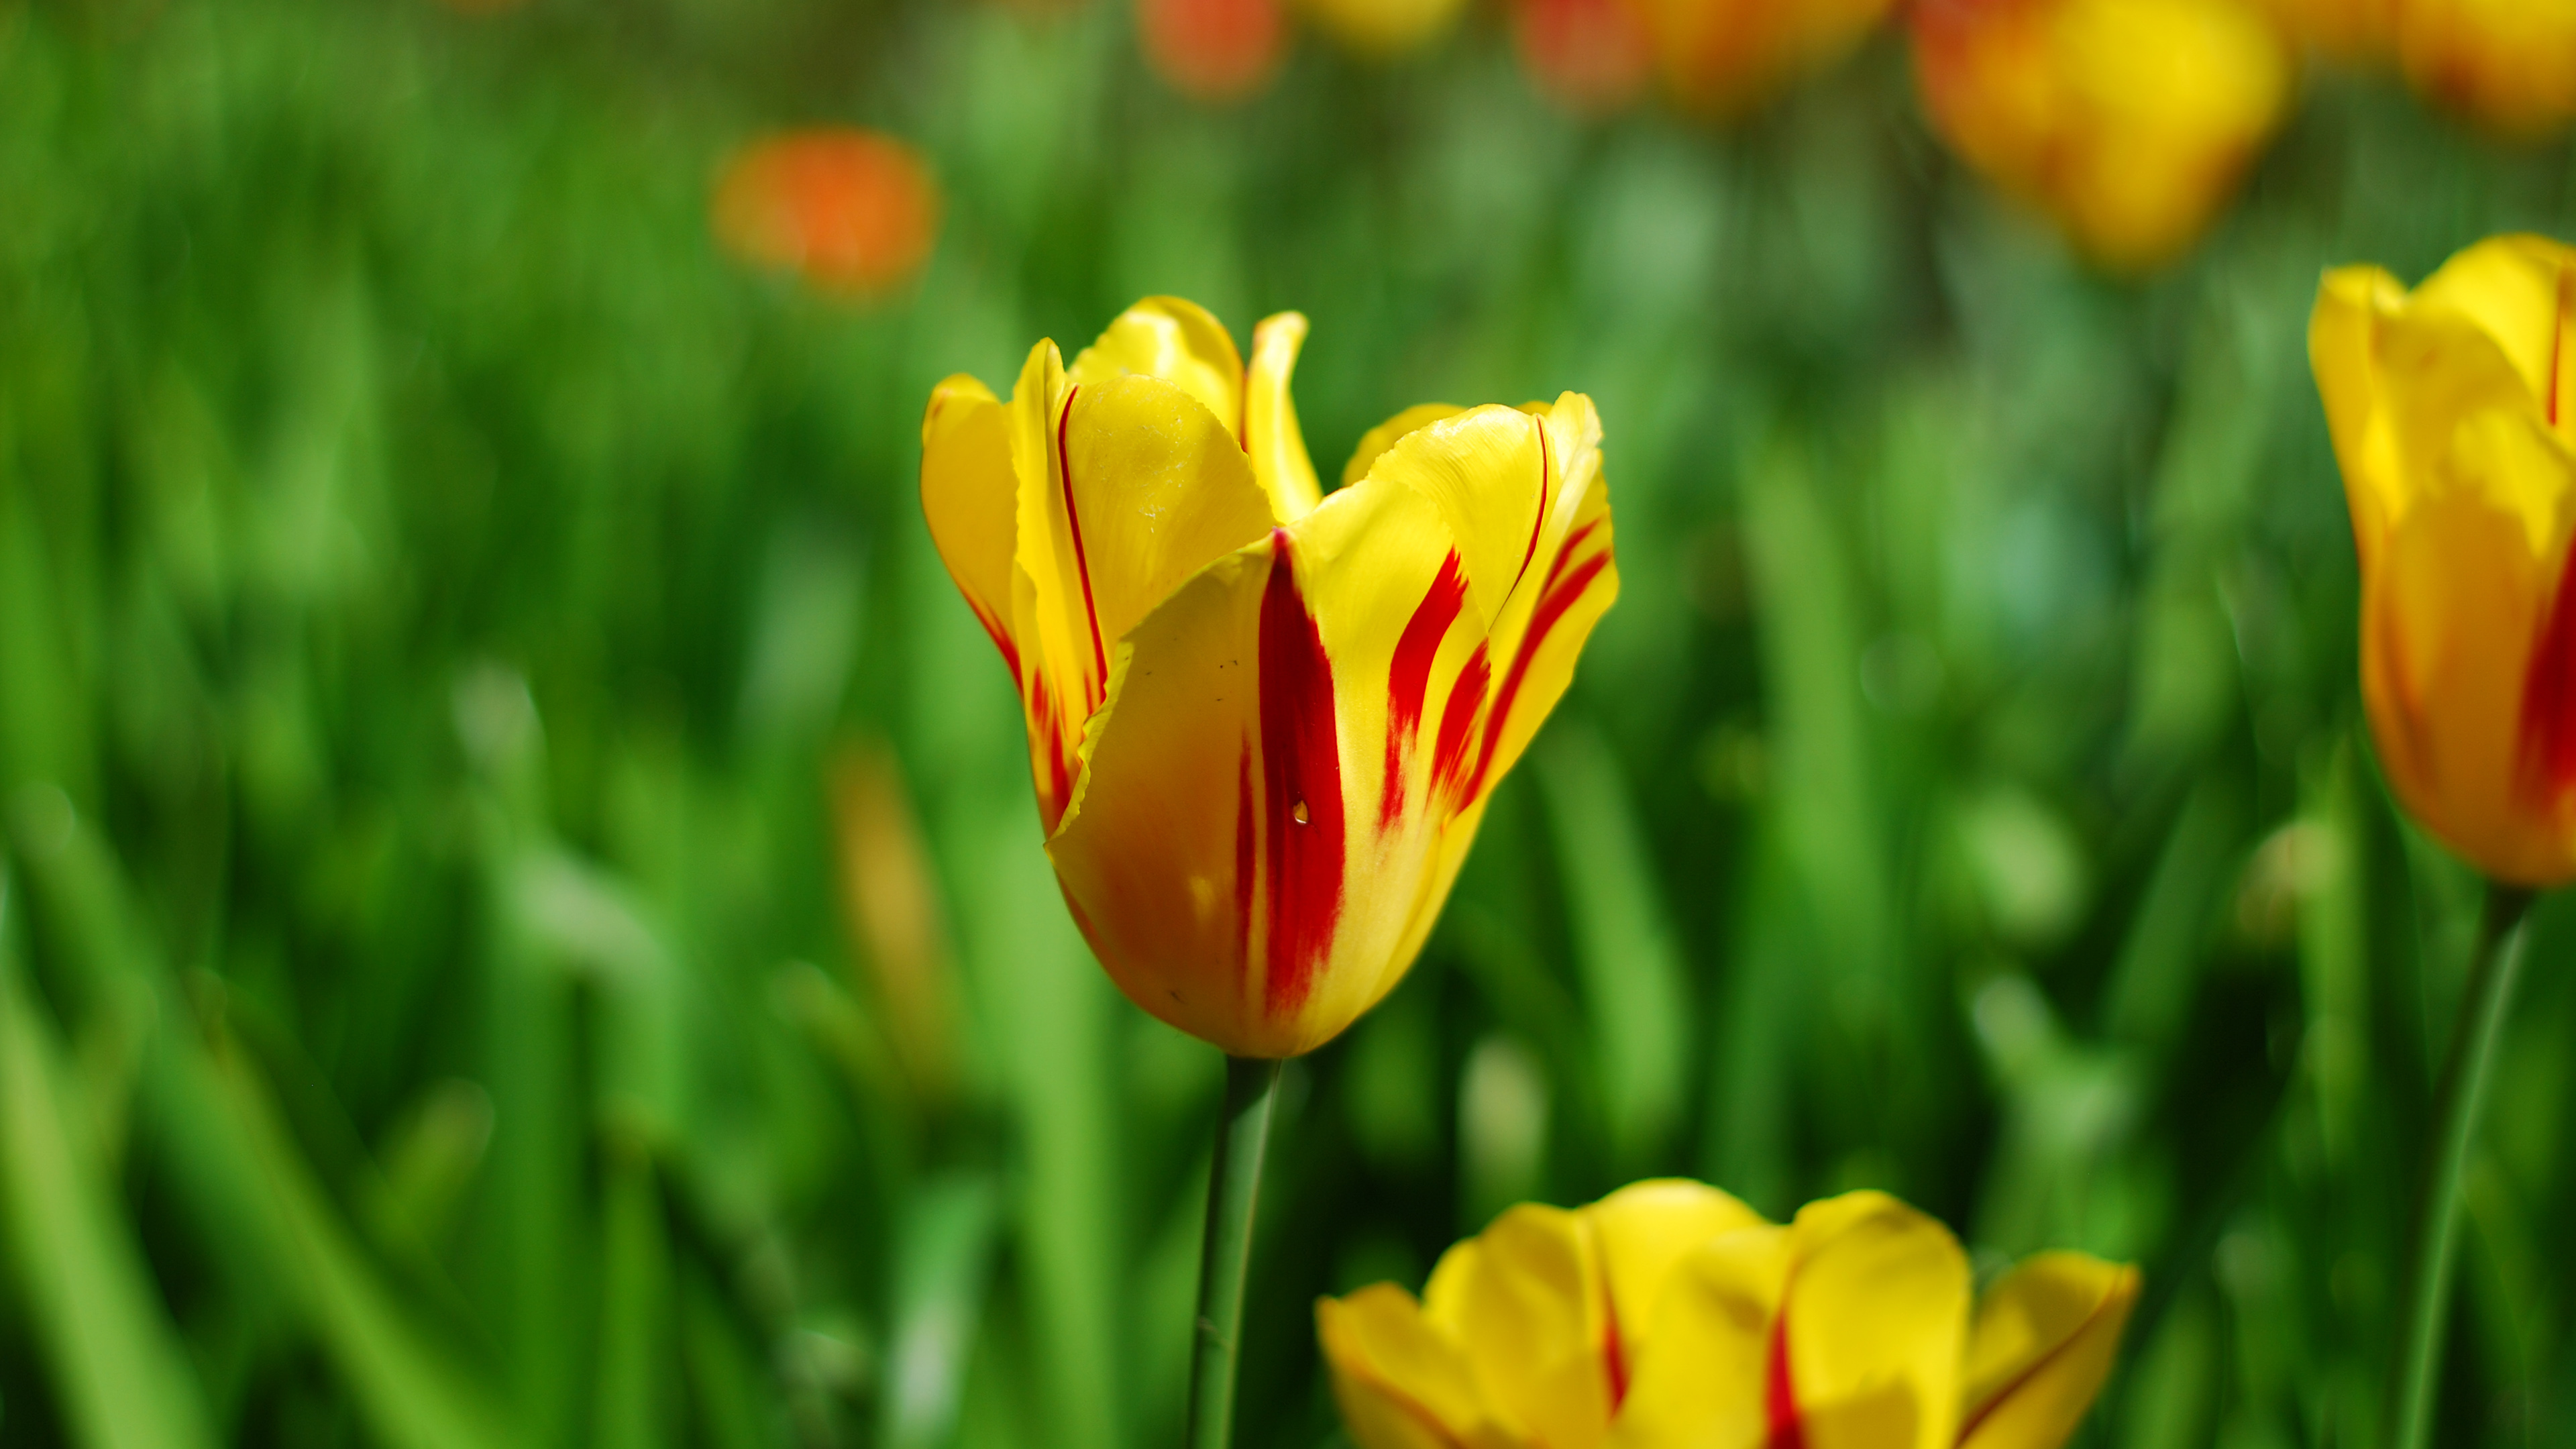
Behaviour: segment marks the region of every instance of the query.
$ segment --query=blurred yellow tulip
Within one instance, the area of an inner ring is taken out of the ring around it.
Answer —
[[[1389,1283],[1318,1303],[1318,1328],[1345,1423],[1359,1449],[1692,1449],[1712,1445],[1817,1449],[2054,1449],[2074,1431],[2108,1373],[2140,1282],[2136,1269],[2072,1253],[2043,1253],[2004,1273],[1971,1313],[1969,1263],[1943,1226],[1880,1192],[1857,1192],[1807,1205],[1789,1225],[1773,1225],[1730,1196],[1695,1182],[1665,1180],[1637,1183],[1579,1210],[1518,1206],[1442,1257],[1421,1300]]]
[[[1316,25],[1349,50],[1374,58],[1390,58],[1427,46],[1451,30],[1464,11],[1466,0],[1302,0],[1303,11]]]
[[[1420,949],[1472,840],[1486,800],[1568,684],[1581,645],[1618,590],[1595,410],[1580,394],[1523,409],[1414,407],[1364,437],[1337,492],[1324,496],[1300,433],[1288,386],[1307,322],[1283,313],[1257,327],[1248,369],[1223,326],[1193,303],[1158,297],[1128,310],[1067,369],[1051,340],[1036,345],[1007,404],[969,376],[940,383],[924,419],[923,503],[939,552],[1011,669],[1022,694],[1045,845],[1075,919],[1118,987],[1149,1013],[1240,1056],[1294,1056],[1333,1037],[1395,985]]]
[[[2576,530],[2576,358],[2568,355],[2576,311],[2576,251],[2542,238],[2509,235],[2463,250],[2411,293],[2378,267],[2345,267],[2326,273],[2311,320],[2310,355],[2345,483],[2362,580],[2361,665],[2364,697],[2386,777],[2415,819],[2496,880],[2537,887],[2576,879],[2576,591],[2566,588],[2570,530]]]
[[[1721,119],[1738,115],[1771,96],[1783,85],[1833,62],[1852,50],[1890,11],[1894,0],[1629,0],[1643,21],[1660,75],[1677,104],[1696,114]]]
[[[2273,23],[2240,0],[1926,0],[1913,11],[1916,69],[1927,111],[1949,144],[1988,178],[2050,214],[2084,253],[2113,270],[2142,270],[2170,260],[2196,239],[2282,117],[2292,89],[2291,56]]]
[[[2393,40],[2399,0],[2266,0],[2268,9],[2290,37],[2345,60],[2364,60],[2387,52]]]
[[[2512,135],[2533,136],[2557,127],[2576,115],[2576,0],[2397,0],[2396,41],[2400,61],[2413,84],[2427,95],[2493,129]]]

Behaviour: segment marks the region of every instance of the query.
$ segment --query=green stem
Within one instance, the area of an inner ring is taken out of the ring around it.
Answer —
[[[1243,1303],[1263,1161],[1283,1063],[1228,1056],[1223,1110],[1217,1125],[1202,1254],[1201,1281],[1194,1331],[1187,1414],[1187,1449],[1227,1449],[1231,1434]]]
[[[2523,956],[2524,920],[2533,897],[2528,889],[2491,884],[2468,982],[2455,1022],[2436,1098],[2433,1151],[2416,1208],[2395,1376],[2391,1379],[2386,1442],[2392,1449],[2424,1449],[2428,1441],[2447,1318],[2461,1191],[2468,1158]]]

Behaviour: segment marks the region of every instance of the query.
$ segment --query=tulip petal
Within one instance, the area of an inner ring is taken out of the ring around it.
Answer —
[[[923,421],[921,483],[922,506],[935,544],[954,582],[1005,658],[1017,685],[1019,672],[1018,651],[1012,635],[1016,479],[1009,450],[1009,414],[986,386],[970,376],[958,375],[937,385]]]
[[[1159,378],[1183,389],[1207,408],[1229,434],[1240,436],[1243,417],[1244,369],[1232,336],[1207,310],[1180,297],[1149,297],[1123,312],[1075,361],[1067,375],[1072,385],[1087,386],[1130,374]]]
[[[1301,518],[1321,501],[1320,484],[1302,436],[1290,389],[1295,362],[1308,330],[1307,318],[1294,312],[1275,315],[1255,327],[1252,359],[1246,381],[1241,439],[1257,478],[1270,499],[1275,519],[1283,524]]]
[[[1617,597],[1607,490],[1601,475],[1599,420],[1588,399],[1568,392],[1554,405],[1519,410],[1488,406],[1422,426],[1400,439],[1372,464],[1368,478],[1408,486],[1433,501],[1458,541],[1468,601],[1486,627],[1488,706],[1471,739],[1462,735],[1454,799],[1477,800],[1508,771],[1571,680],[1573,665],[1592,627]]]
[[[1466,410],[1450,404],[1427,403],[1411,406],[1365,433],[1342,472],[1341,483],[1345,487],[1365,477],[1378,459],[1402,439],[1422,427],[1457,415]]]
[[[1994,1285],[1978,1308],[1968,1353],[1960,1449],[2058,1449],[2081,1422],[2113,1365],[2123,1328],[2139,1293],[2138,1270],[2075,1253],[2043,1253],[2016,1266]]]
[[[1634,1183],[1581,1210],[1592,1222],[1600,1244],[1612,1316],[1630,1363],[1645,1344],[1653,1323],[1657,1297],[1682,1258],[1722,1235],[1765,1224],[1759,1214],[1724,1192],[1686,1179],[1661,1179]]]
[[[2359,558],[2365,571],[2376,562],[2390,526],[2407,501],[2408,486],[2393,427],[2379,400],[2376,335],[2380,316],[2401,306],[2405,294],[2393,277],[2378,267],[2355,266],[2329,270],[2321,283],[2310,326],[2309,355],[2346,487]]]
[[[1438,859],[1439,814],[1411,807],[1388,819],[1382,809],[1390,675],[1403,632],[1452,556],[1449,534],[1428,502],[1400,487],[1366,486],[1340,491],[1304,518],[1214,562],[1149,614],[1121,646],[1108,704],[1092,723],[1075,803],[1048,847],[1076,917],[1114,981],[1150,1013],[1239,1055],[1291,1056],[1328,1040],[1400,979],[1412,957],[1398,954]],[[1463,620],[1435,650],[1433,680],[1457,673],[1474,642]]]
[[[1958,1368],[1965,1345],[1970,1286],[1966,1259],[1946,1227],[1883,1193],[1857,1192],[1806,1206],[1792,1225],[1794,1264],[1782,1310],[1788,1384],[1806,1449],[1948,1449],[1959,1420]]]
[[[1793,1266],[1790,1228],[1760,1224],[1724,1234],[1682,1256],[1657,1296],[1646,1341],[1639,1350],[1631,1386],[1610,1440],[1617,1449],[1764,1449],[1773,1442],[1767,1389],[1777,1314]]]
[[[2525,234],[2490,238],[2458,252],[2422,284],[2410,299],[2414,310],[2451,313],[2465,319],[2497,344],[2548,419],[2562,430],[2576,426],[2576,419],[2563,404],[2576,384],[2576,357],[2567,356],[2566,335],[2571,319],[2571,282],[2576,282],[2576,251],[2545,238]]]
[[[2531,555],[2523,519],[2480,490],[2444,487],[2409,510],[2392,532],[2383,562],[2364,580],[2362,684],[2382,762],[2396,792],[2419,821],[2492,875],[2511,881],[2544,884],[2565,878],[2573,865],[2567,799],[2534,774],[2526,728],[2524,691],[2548,598],[2548,564]],[[2487,449],[2510,454],[2516,439],[2507,425],[2477,429]],[[2549,456],[2526,426],[2523,467]],[[2468,467],[2482,450],[2471,445]]]
[[[1444,1257],[1426,1288],[1424,1310],[1429,1321],[1463,1346],[1484,1400],[1502,1410],[1549,1449],[1591,1449],[1604,1441],[1612,1418],[1611,1387],[1602,1350],[1608,1331],[1605,1292],[1587,1224],[1574,1212],[1527,1203],[1507,1211],[1471,1243],[1461,1244]]]
[[[1376,1284],[1341,1299],[1325,1298],[1317,1304],[1319,1340],[1332,1373],[1334,1394],[1352,1438],[1362,1449],[1516,1449],[1526,1441],[1493,1419],[1463,1351],[1454,1340],[1431,1325],[1411,1295],[1391,1284]]]
[[[1081,739],[1086,722],[1107,698],[1110,661],[1116,643],[1186,579],[1215,559],[1262,536],[1270,526],[1268,505],[1230,432],[1186,390],[1157,378],[1129,375],[1055,388],[1051,348],[1033,359],[1015,402],[1019,488],[1016,557],[1030,584],[1017,634],[1033,678],[1024,680],[1044,820],[1056,829],[1082,772]],[[1042,422],[1031,441],[1029,397],[1059,398],[1051,426]]]

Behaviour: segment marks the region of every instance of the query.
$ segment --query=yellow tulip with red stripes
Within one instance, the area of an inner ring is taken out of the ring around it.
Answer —
[[[2536,236],[2504,236],[2466,248],[2410,293],[2379,267],[2341,267],[2325,274],[2310,322],[2310,357],[2346,488],[2361,579],[2360,681],[2381,764],[2389,783],[2415,819],[2496,880],[2544,888],[2576,879],[2576,597],[2568,570],[2576,521],[2576,250]]]
[[[1579,393],[1543,406],[1413,407],[1366,435],[1334,493],[1322,492],[1288,390],[1306,319],[1282,313],[1256,327],[1248,367],[1224,327],[1193,303],[1156,297],[1131,308],[1068,367],[1050,340],[1034,347],[1008,402],[964,375],[938,385],[923,425],[922,503],[943,560],[1011,669],[1022,696],[1045,846],[1074,919],[1121,990],[1153,1015],[1240,1056],[1294,1056],[1328,1041],[1393,987],[1418,953],[1475,834],[1487,798],[1568,685],[1581,645],[1618,590],[1596,411]]]
[[[1580,1210],[1519,1206],[1443,1256],[1420,1299],[1389,1283],[1318,1303],[1318,1329],[1346,1426],[1359,1449],[2054,1449],[2072,1435],[2108,1374],[2141,1281],[2136,1269],[2071,1252],[2040,1253],[2003,1273],[1972,1308],[1969,1262],[1945,1227],[1891,1197],[1867,1190],[1809,1204],[1788,1225],[1772,1224],[1728,1194],[1692,1181],[1638,1182]]]

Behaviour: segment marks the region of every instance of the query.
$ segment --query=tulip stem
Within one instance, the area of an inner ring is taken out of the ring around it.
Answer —
[[[2428,1443],[2447,1318],[2461,1194],[2469,1154],[2524,952],[2524,922],[2534,894],[2528,889],[2490,884],[2468,982],[2454,1024],[2436,1095],[2433,1148],[2416,1208],[2395,1373],[2390,1381],[2386,1443],[2392,1449],[2423,1449]]]
[[[1202,1252],[1201,1278],[1194,1329],[1187,1413],[1187,1449],[1227,1449],[1231,1433],[1244,1298],[1262,1168],[1282,1067],[1281,1061],[1228,1056],[1223,1109],[1217,1123]]]

